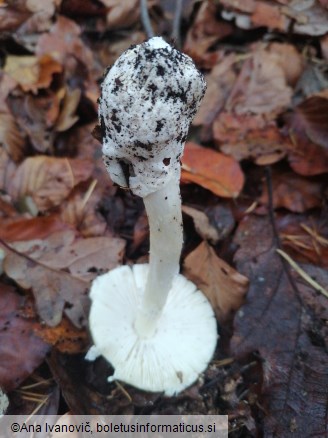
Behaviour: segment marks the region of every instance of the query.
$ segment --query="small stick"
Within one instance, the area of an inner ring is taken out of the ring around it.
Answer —
[[[318,283],[309,276],[301,267],[297,265],[295,261],[293,261],[289,255],[283,251],[279,249],[276,249],[277,253],[288,262],[297,273],[307,282],[317,291],[321,293],[328,298],[328,291],[327,291]]]
[[[183,0],[176,0],[176,5],[173,22],[172,29],[172,38],[176,45],[178,49],[181,49],[181,37],[180,30],[181,18],[182,14]]]

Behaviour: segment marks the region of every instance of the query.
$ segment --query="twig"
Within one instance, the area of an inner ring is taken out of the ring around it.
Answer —
[[[183,0],[176,0],[176,5],[174,17],[172,27],[172,32],[171,37],[175,43],[178,49],[181,49],[181,39],[180,28],[182,12],[183,4]]]
[[[146,33],[147,37],[147,38],[151,38],[155,36],[150,19],[148,11],[147,2],[147,0],[140,0],[140,11],[142,24]]]
[[[286,253],[280,249],[276,249],[276,252],[287,261],[298,274],[307,282],[317,291],[321,293],[328,298],[328,291],[327,291],[318,283],[314,280],[299,266],[297,264],[294,260],[292,260],[290,256]]]

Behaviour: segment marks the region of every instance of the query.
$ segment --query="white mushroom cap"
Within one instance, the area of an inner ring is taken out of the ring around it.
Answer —
[[[138,309],[141,304],[150,265],[148,265],[122,266],[100,276],[94,281],[91,291],[92,306],[90,316],[94,345],[86,358],[92,361],[95,357],[95,352],[102,355],[111,363],[115,370],[114,374],[109,380],[119,379],[140,389],[156,392],[163,392],[168,396],[174,395],[192,384],[206,368],[214,352],[217,340],[216,322],[212,308],[203,294],[197,290],[196,286],[181,275],[176,276],[157,326],[156,332],[149,338],[141,338],[134,329],[134,325]]]
[[[206,88],[203,76],[196,68],[192,59],[173,48],[160,37],[155,37],[142,44],[130,48],[121,55],[105,76],[101,88],[101,97],[99,101],[99,117],[102,130],[104,162],[113,181],[124,187],[129,186],[134,193],[143,197],[161,188],[173,176],[178,180],[180,173],[180,159],[190,124],[197,110]],[[129,165],[130,178],[127,180],[122,168],[123,163]]]

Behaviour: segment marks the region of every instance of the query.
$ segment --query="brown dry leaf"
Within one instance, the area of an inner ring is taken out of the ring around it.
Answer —
[[[35,320],[25,319],[21,312],[25,302],[26,298],[16,293],[13,287],[4,284],[0,284],[0,355],[1,359],[0,364],[0,386],[3,390],[10,391],[19,386],[43,361],[49,349],[49,345],[34,334],[34,329]]]
[[[72,276],[66,272],[62,271],[57,271],[42,264],[12,249],[3,242],[0,244],[5,253],[5,258],[3,262],[3,268],[8,277],[15,281],[24,289],[32,289],[33,295],[35,299],[37,311],[40,318],[49,326],[53,327],[61,323],[63,311],[73,324],[77,327],[81,327],[86,324],[87,316],[86,311],[88,304],[87,292],[88,292],[89,283]]]
[[[277,63],[281,66],[285,73],[286,79],[288,85],[294,86],[300,77],[303,71],[304,66],[304,62],[302,56],[298,51],[294,45],[285,43],[271,43],[268,49],[270,53],[277,57]]]
[[[52,81],[53,75],[62,71],[62,65],[47,55],[44,55],[39,58],[35,56],[20,56],[11,55],[7,56],[4,71],[16,81],[21,86],[24,91],[31,91],[35,93],[41,88],[48,88]]]
[[[186,146],[182,161],[182,182],[193,182],[211,191],[216,195],[228,198],[233,198],[237,197],[242,189],[244,182],[244,176],[237,161],[232,158],[207,148],[201,147],[194,143],[188,142]]]
[[[232,316],[240,307],[243,303],[247,292],[249,282],[247,278],[239,273],[217,256],[214,250],[204,241],[191,253],[186,258],[184,264],[184,272],[187,278],[194,282],[197,286],[209,299],[218,319],[221,323],[229,320]]]
[[[0,32],[12,32],[14,31],[31,16],[31,12],[26,8],[25,1],[22,1],[20,7],[17,7],[17,2],[9,4],[7,1],[4,7],[0,7]]]
[[[67,130],[73,126],[77,122],[79,118],[76,114],[76,112],[81,96],[81,90],[77,88],[73,90],[66,88],[63,100],[62,105],[61,111],[54,127],[57,132],[62,132]]]
[[[217,5],[213,2],[204,1],[206,2],[202,2],[197,14],[196,18],[188,31],[184,45],[183,51],[191,57],[196,62],[199,67],[206,68],[212,68],[217,63],[220,56],[217,51],[209,51],[209,49],[214,43],[230,34],[233,30],[231,25],[223,21],[219,21],[217,17]]]
[[[107,11],[107,25],[112,29],[125,27],[129,27],[138,21],[140,13],[139,10],[139,0],[126,0],[123,2],[119,0],[100,0],[106,7]]]
[[[34,333],[39,337],[45,342],[52,345],[59,351],[63,353],[70,354],[75,354],[85,352],[87,348],[90,343],[90,340],[86,330],[84,329],[79,329],[72,325],[68,319],[64,317],[59,325],[55,327],[48,327],[44,325],[39,325],[34,328]]]
[[[246,114],[242,115],[237,115],[233,113],[222,112],[215,120],[213,126],[213,136],[219,147],[222,152],[233,157],[239,161],[243,159],[253,159],[257,165],[265,165],[272,164],[283,158],[286,154],[290,145],[290,140],[282,135],[278,129],[275,121],[267,121],[263,116]]]
[[[39,156],[27,158],[19,167],[16,172],[10,187],[10,194],[17,200],[26,196],[30,196],[40,211],[45,211],[54,206],[60,205],[63,200],[67,198],[72,189],[79,183],[86,180],[91,176],[93,168],[93,164],[90,160],[59,158],[43,156]]]
[[[205,95],[199,110],[196,115],[193,121],[193,125],[198,126],[203,125],[207,126],[211,124],[219,112],[224,106],[237,78],[237,75],[232,67],[236,62],[236,55],[232,54],[224,57],[222,61],[216,65],[206,77],[207,87]]]
[[[295,120],[294,123],[302,126],[309,139],[314,143],[328,149],[328,91],[327,89],[308,98],[296,107],[295,114],[295,118],[300,120]]]
[[[49,247],[37,257],[43,264],[54,269],[68,269],[73,276],[81,279],[87,281],[94,279],[98,274],[106,272],[116,267],[122,263],[126,241],[122,239],[113,237],[103,237],[92,237],[84,239],[77,239],[69,243],[65,237],[61,245],[54,248]],[[29,244],[35,246],[34,242],[29,242]],[[49,242],[52,236],[46,240]],[[35,259],[34,254],[30,255]]]
[[[0,148],[0,188],[3,192],[8,193],[13,177],[16,171],[17,167],[14,162],[10,157],[8,153],[5,149],[6,148]]]
[[[291,102],[292,90],[287,84],[286,73],[282,67],[279,59],[275,54],[268,51],[262,45],[254,47],[252,56],[244,62],[239,76],[226,104],[225,108],[229,111],[233,111],[237,114],[245,114],[249,113],[265,115],[269,119],[273,119],[284,110],[287,109]]]
[[[25,154],[25,139],[20,131],[18,126],[14,118],[11,113],[7,112],[0,112],[0,146],[4,147],[13,161],[17,162],[22,160]]]
[[[236,24],[245,23],[246,19],[248,27],[267,27],[271,29],[275,29],[287,33],[292,25],[293,32],[303,34],[315,36],[324,35],[328,30],[327,10],[316,1],[285,1],[277,0],[268,2],[264,0],[220,0],[219,3],[226,7],[235,11]]]
[[[197,232],[202,238],[204,240],[208,241],[213,244],[215,244],[219,241],[220,237],[218,230],[211,224],[207,215],[203,212],[194,208],[188,206],[182,205],[182,211],[193,219],[194,225]]]
[[[16,218],[6,221],[0,221],[0,238],[8,242],[13,242],[38,239],[44,239],[53,233],[66,230],[71,230],[71,227],[65,223],[61,221],[58,215],[49,215],[51,216],[28,218]]]
[[[274,173],[272,179],[273,203],[274,208],[285,208],[293,212],[301,213],[313,208],[320,206],[322,203],[322,183],[305,178],[302,177],[291,172],[284,172],[282,173]],[[267,186],[265,185],[263,193],[260,199],[260,203],[268,205],[268,197]]]
[[[98,205],[100,201],[102,190],[97,188],[94,190],[95,179],[90,183],[89,187],[84,193],[79,186],[60,207],[60,216],[63,222],[71,225],[79,231],[83,237],[87,237],[104,235],[107,225],[107,224],[103,216],[98,213]]]
[[[93,58],[92,53],[88,47],[83,42],[80,37],[82,31],[76,22],[58,14],[57,20],[51,28],[49,32],[42,34],[38,40],[36,51],[37,56],[45,55],[49,55],[63,65],[67,57],[78,58],[83,64],[89,68],[93,63]]]

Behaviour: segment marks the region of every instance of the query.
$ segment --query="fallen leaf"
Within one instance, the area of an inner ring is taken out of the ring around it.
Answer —
[[[302,213],[309,209],[320,206],[322,202],[322,183],[308,179],[310,178],[304,178],[291,172],[284,172],[280,174],[273,174],[272,179],[273,203],[274,208],[279,208],[283,207],[293,212]],[[268,197],[267,186],[265,185],[262,195],[259,201],[263,204],[268,204]]]
[[[26,145],[24,137],[20,131],[14,118],[10,112],[0,112],[0,143],[6,150],[13,161],[18,162],[22,160],[26,153]]]
[[[4,71],[10,76],[21,86],[24,91],[30,91],[37,93],[38,89],[50,87],[54,74],[62,72],[62,65],[53,59],[48,55],[44,55],[39,58],[31,55],[20,56],[12,55],[7,56]]]
[[[182,207],[182,212],[186,214],[192,218],[194,223],[195,228],[197,232],[202,238],[204,240],[208,241],[213,244],[218,243],[220,237],[217,229],[211,224],[207,215],[203,212],[194,208],[184,205]]]
[[[320,93],[318,93],[308,98],[296,107],[294,117],[300,120],[294,120],[294,124],[298,124],[302,126],[309,139],[314,143],[327,149],[328,149],[328,90],[325,90]]]
[[[139,13],[139,0],[126,0],[122,2],[118,0],[100,0],[106,7],[107,11],[107,25],[111,28],[116,29],[114,28],[129,27],[139,20],[140,11]]]
[[[81,90],[77,88],[73,90],[66,89],[64,97],[62,103],[62,107],[58,119],[56,120],[55,129],[58,132],[62,132],[67,130],[73,126],[77,122],[79,118],[76,114],[76,112],[81,96]]]
[[[261,115],[252,115],[248,114],[238,115],[233,113],[221,112],[215,120],[213,124],[213,133],[214,139],[222,152],[240,161],[244,159],[253,159],[257,165],[265,165],[272,164],[282,159],[287,153],[290,142],[289,138],[280,133],[275,121],[268,121]]]
[[[88,303],[87,295],[89,283],[72,276],[66,272],[53,269],[46,266],[12,249],[2,241],[0,244],[6,253],[3,263],[4,272],[24,289],[32,289],[39,317],[49,326],[53,327],[61,323],[63,311],[75,326],[79,328],[85,325],[87,319],[86,310]]]
[[[37,56],[48,55],[59,62],[62,66],[66,62],[68,57],[78,58],[87,68],[93,64],[93,58],[91,50],[85,45],[81,39],[81,30],[80,26],[70,19],[60,15],[57,15],[57,19],[49,31],[44,33],[39,37],[36,49]]]
[[[240,223],[234,241],[239,248],[234,257],[238,271],[250,278],[250,286],[247,301],[235,317],[235,327],[231,345],[231,353],[241,360],[253,352],[260,356],[263,364],[263,381],[258,402],[261,406],[265,406],[265,414],[261,422],[264,436],[289,436],[291,424],[296,424],[297,436],[324,436],[326,428],[326,418],[325,411],[328,383],[328,364],[327,355],[323,344],[325,328],[320,318],[325,317],[320,306],[312,307],[317,300],[317,293],[297,280],[297,292],[289,283],[273,242],[272,228],[267,217],[248,216]]]
[[[184,272],[187,278],[194,282],[197,286],[206,296],[209,299],[219,321],[223,323],[230,319],[239,308],[243,304],[248,287],[249,281],[245,276],[240,274],[216,255],[214,250],[204,241],[191,253],[187,256],[184,262]]]
[[[203,101],[193,121],[193,125],[197,126],[204,125],[206,126],[211,125],[216,116],[224,107],[226,101],[232,89],[237,77],[237,75],[232,66],[237,62],[235,53],[223,57],[222,61],[217,64],[206,77],[207,87]]]
[[[241,71],[225,106],[226,110],[235,112],[237,114],[245,114],[249,113],[266,115],[267,119],[271,120],[288,107],[291,103],[292,89],[287,83],[286,72],[281,66],[280,60],[276,57],[275,53],[268,52],[265,46],[255,46],[250,57],[244,61]]]
[[[54,206],[60,205],[63,200],[66,199],[71,191],[79,182],[87,180],[91,175],[93,168],[93,163],[89,160],[73,159],[50,157],[40,155],[33,157],[29,157],[18,167],[10,187],[10,194],[17,200],[22,197],[31,196],[36,205],[40,211],[45,211]]]
[[[86,352],[87,348],[90,344],[90,340],[87,331],[84,329],[79,329],[74,326],[68,319],[64,317],[59,325],[55,327],[48,327],[44,325],[36,327],[33,332],[45,342],[53,346],[59,351],[63,353],[70,354],[76,354]]]
[[[230,24],[218,19],[217,6],[214,2],[202,2],[197,13],[196,17],[188,31],[184,44],[183,51],[193,59],[199,67],[206,68],[212,68],[217,63],[220,56],[219,51],[211,51],[209,50],[216,42],[232,33],[233,29]]]
[[[15,218],[5,222],[0,220],[0,238],[8,242],[20,241],[38,239],[44,239],[53,233],[71,229],[67,224],[61,221],[58,215],[52,215],[48,216],[41,216],[33,218]]]
[[[0,387],[6,391],[11,391],[20,385],[43,361],[49,349],[49,345],[36,336],[33,329],[34,328],[35,320],[25,318],[21,313],[26,298],[18,294],[13,287],[4,284],[0,284],[0,355],[1,359],[0,366]]]
[[[207,148],[201,147],[194,143],[188,142],[186,146],[182,161],[182,174],[181,178],[182,182],[193,182],[211,191],[216,195],[228,198],[233,198],[237,197],[242,189],[244,182],[244,176],[237,161],[232,158]]]

